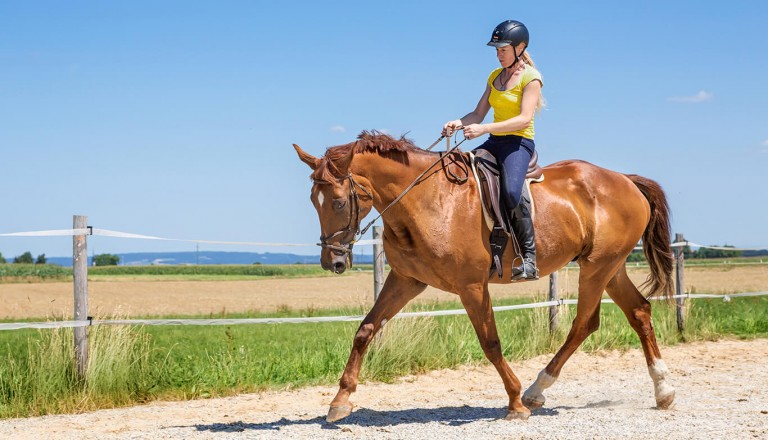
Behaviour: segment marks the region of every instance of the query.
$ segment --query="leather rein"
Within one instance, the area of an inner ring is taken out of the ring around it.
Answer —
[[[456,151],[463,142],[467,140],[466,137],[450,148],[450,137],[442,136],[425,150],[430,150],[442,140],[446,138],[446,151],[440,153],[440,157],[423,172],[407,187],[383,210],[361,230],[360,225],[360,209],[359,196],[356,188],[358,187],[369,197],[373,200],[373,196],[369,190],[355,181],[351,173],[339,179],[340,182],[348,178],[350,187],[348,199],[350,206],[350,216],[347,226],[327,236],[320,236],[320,242],[316,245],[329,249],[338,256],[346,255],[351,268],[352,247],[388,209],[397,203],[414,187],[421,182],[425,175],[452,152]],[[450,175],[460,183],[466,182],[468,175],[468,168],[464,168],[465,177],[460,177],[449,171]],[[347,237],[352,232],[352,238],[348,240],[339,240],[337,244],[328,243],[333,239],[339,236],[343,239]],[[316,180],[315,183],[322,184],[328,184],[329,182]],[[462,162],[468,166],[463,157]]]

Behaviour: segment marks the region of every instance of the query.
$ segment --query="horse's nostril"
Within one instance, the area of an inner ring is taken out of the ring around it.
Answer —
[[[342,262],[335,262],[333,266],[334,272],[338,274],[343,272],[345,269],[345,264]]]

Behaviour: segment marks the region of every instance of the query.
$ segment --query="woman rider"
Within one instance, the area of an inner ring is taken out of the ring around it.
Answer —
[[[494,29],[491,39],[486,45],[495,47],[501,67],[491,71],[485,91],[474,110],[460,119],[449,121],[443,126],[443,134],[449,136],[462,127],[466,138],[471,139],[487,134],[491,135],[479,148],[488,150],[502,167],[502,178],[506,200],[523,259],[522,263],[512,269],[512,280],[537,279],[534,231],[530,211],[530,201],[521,196],[526,173],[534,150],[534,113],[543,107],[541,89],[543,85],[542,78],[526,50],[529,42],[529,31],[520,21],[508,20],[501,23]],[[493,123],[482,123],[491,107],[494,111]]]

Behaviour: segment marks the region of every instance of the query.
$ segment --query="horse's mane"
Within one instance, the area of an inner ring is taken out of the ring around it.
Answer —
[[[412,141],[404,136],[397,139],[387,134],[374,130],[372,131],[364,131],[359,134],[356,141],[346,144],[328,148],[316,169],[310,177],[314,180],[326,181],[337,180],[346,176],[338,168],[336,163],[348,157],[353,151],[355,154],[368,152],[377,153],[382,156],[403,162],[407,160],[407,152],[420,150]]]

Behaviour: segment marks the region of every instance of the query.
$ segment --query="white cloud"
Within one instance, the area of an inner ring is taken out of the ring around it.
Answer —
[[[332,132],[343,133],[347,131],[345,127],[340,125],[331,126],[329,130]]]
[[[671,97],[667,100],[673,102],[686,103],[699,103],[711,100],[714,95],[710,92],[708,92],[703,90],[692,96],[683,96]]]

